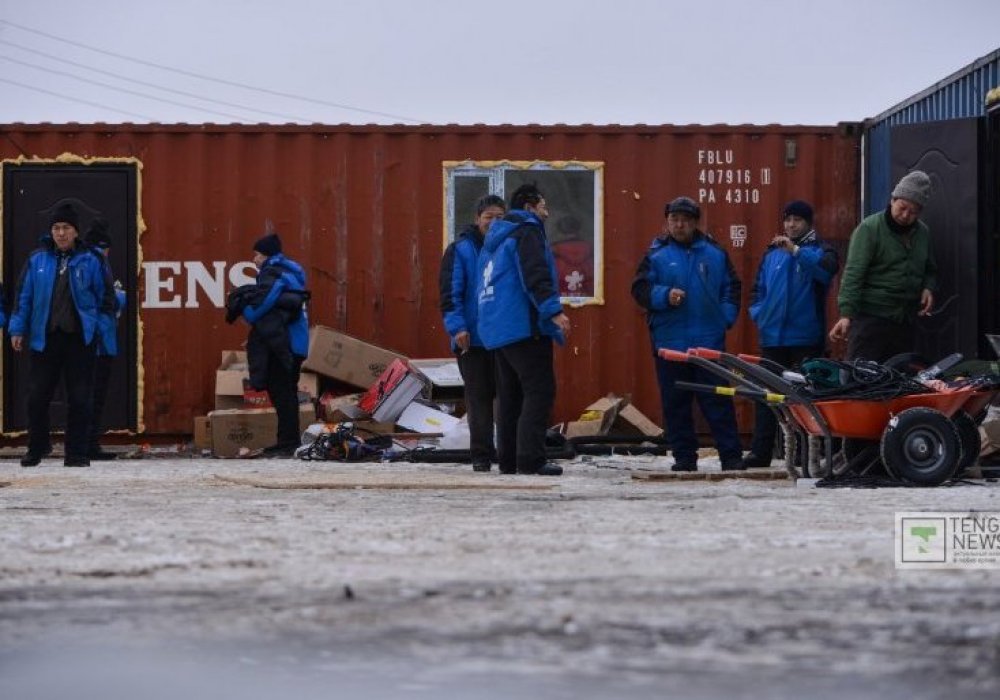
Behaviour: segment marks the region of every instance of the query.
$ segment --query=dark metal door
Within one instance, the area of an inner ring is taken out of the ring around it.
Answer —
[[[979,225],[978,199],[981,118],[970,118],[898,126],[891,130],[891,177],[894,184],[907,172],[916,169],[926,172],[932,180],[933,193],[920,218],[930,227],[934,253],[938,267],[938,289],[935,295],[935,313],[919,320],[917,351],[932,361],[957,351],[970,358],[976,357],[979,346]]]
[[[137,195],[137,165],[125,163],[29,163],[3,163],[3,277],[6,294],[5,308],[11,309],[22,268],[30,252],[38,247],[40,237],[47,232],[50,213],[56,203],[69,199],[80,213],[80,236],[84,235],[95,215],[107,219],[113,243],[109,259],[114,277],[121,281],[127,296],[126,307],[118,322],[118,355],[113,362],[103,423],[109,429],[138,429],[137,342]],[[5,431],[24,430],[27,425],[28,350],[15,354],[5,336],[3,356],[3,427]],[[65,396],[61,387],[51,408],[52,429],[64,429],[66,414]]]

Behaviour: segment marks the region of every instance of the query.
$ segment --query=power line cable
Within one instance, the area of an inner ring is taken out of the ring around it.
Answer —
[[[5,78],[0,77],[0,82],[11,84],[21,88],[38,92],[61,98],[66,100],[80,103],[99,108],[104,110],[111,111],[135,117],[151,122],[155,122],[155,119],[146,115],[116,108],[79,98],[72,97],[64,94],[38,87],[29,85]]]
[[[95,47],[67,38],[54,35],[3,19],[0,23],[5,25],[77,47],[116,58],[202,80],[218,83],[280,97],[341,109],[415,123],[427,123],[424,120],[327,101],[273,90],[213,77],[144,60]]]
[[[245,116],[202,107],[198,107],[134,90],[78,76],[68,72],[41,66],[0,54],[0,59],[53,74],[68,77],[88,84],[129,94],[143,98],[157,101],[188,109],[195,109],[223,116],[240,121],[246,121]]]
[[[0,36],[0,42],[14,48],[41,56],[45,58],[132,83],[175,94],[221,105],[286,119],[291,121],[308,122],[311,120],[302,117],[264,110],[249,106],[225,101],[171,88],[130,77],[117,73],[100,69],[60,57],[4,39]]]

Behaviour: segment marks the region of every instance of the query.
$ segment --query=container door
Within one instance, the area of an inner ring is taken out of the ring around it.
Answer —
[[[898,126],[891,130],[891,175],[893,186],[907,172],[916,169],[926,172],[931,178],[933,189],[932,196],[921,217],[930,228],[934,253],[939,271],[934,314],[918,321],[918,352],[933,361],[957,351],[969,358],[976,357],[979,349],[979,231],[979,149],[982,119],[970,118]]]
[[[137,264],[137,173],[135,165],[116,163],[8,163],[3,163],[3,278],[5,290],[5,308],[11,309],[21,271],[27,257],[39,244],[39,237],[47,232],[50,213],[58,201],[70,199],[80,214],[80,235],[84,235],[95,215],[109,221],[109,232],[113,242],[109,259],[114,277],[122,283],[127,295],[126,307],[118,322],[118,354],[113,363],[103,421],[105,428],[136,430],[138,423],[136,274]],[[27,426],[28,352],[14,353],[5,334],[3,356],[3,429],[8,432],[25,430]],[[50,416],[53,430],[64,429],[66,414],[65,394],[60,386],[52,405]]]

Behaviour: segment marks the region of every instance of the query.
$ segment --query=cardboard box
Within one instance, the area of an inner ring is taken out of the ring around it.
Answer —
[[[270,401],[265,392],[251,391],[247,394],[245,384],[249,379],[246,351],[223,351],[219,367],[216,372],[215,391],[215,409],[236,409],[246,407],[270,407]],[[298,392],[308,394],[306,400],[318,397],[319,378],[315,373],[301,372],[298,384]]]
[[[193,445],[196,450],[211,449],[212,445],[209,420],[207,416],[198,416],[194,418]]]
[[[453,428],[461,421],[457,418],[415,401],[408,405],[396,421],[397,426],[419,433],[446,433]]]
[[[217,410],[209,413],[208,418],[211,429],[212,445],[213,454],[218,457],[237,457],[242,449],[255,450],[274,444],[276,438],[277,424],[276,412],[272,409],[239,409],[235,410]],[[300,430],[304,431],[311,423],[315,422],[315,410],[311,404],[300,404],[299,422]]]
[[[610,395],[596,401],[584,409],[579,420],[565,423],[564,433],[567,438],[585,436],[605,435],[609,432],[625,402],[621,397]]]
[[[215,387],[215,396],[238,396],[242,403],[243,387],[243,380],[249,378],[246,353],[242,351],[223,351],[219,367],[216,372]]]
[[[627,404],[619,410],[610,432],[614,434],[655,437],[659,437],[663,435],[664,430],[631,404]]]
[[[385,370],[394,359],[407,359],[402,355],[368,343],[325,326],[315,326],[310,329],[308,356],[303,365],[304,368],[360,388],[368,388]]]
[[[410,360],[410,364],[421,378],[424,384],[423,396],[431,402],[445,402],[462,400],[464,396],[464,383],[456,357],[448,358],[416,359]]]

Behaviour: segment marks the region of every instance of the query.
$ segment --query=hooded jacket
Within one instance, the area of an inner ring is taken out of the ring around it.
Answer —
[[[478,318],[478,301],[476,296],[477,282],[477,260],[484,243],[484,236],[475,225],[469,225],[460,233],[458,238],[447,247],[442,259],[439,279],[440,297],[440,306],[445,329],[451,338],[463,331],[470,333],[472,347],[482,347],[483,343],[479,335],[477,324]],[[456,349],[452,340],[452,351]]]
[[[826,334],[826,300],[830,284],[839,267],[837,252],[818,239],[814,229],[794,241],[799,247],[798,255],[793,255],[781,247],[770,245],[760,263],[750,297],[749,315],[758,327],[761,347],[790,347],[823,346]]]
[[[27,336],[28,348],[38,352],[44,352],[54,286],[58,272],[58,258],[52,236],[46,233],[40,240],[41,246],[30,254],[22,269],[16,290],[14,306],[8,329],[11,336]],[[69,254],[66,272],[69,276],[69,286],[74,307],[79,318],[84,344],[90,346],[98,332],[100,314],[114,314],[114,300],[113,289],[107,285],[102,263],[78,241]]]
[[[308,297],[305,272],[301,265],[279,253],[267,258],[260,269],[256,282],[257,288],[268,290],[263,300],[255,305],[248,305],[243,308],[243,317],[252,325],[256,325],[270,312],[277,307],[281,309],[296,303],[297,308],[285,310],[290,311],[286,319],[288,338],[291,353],[299,357],[306,357],[308,353],[308,320],[306,312],[302,305]],[[299,293],[295,301],[285,294],[290,292]]]
[[[563,333],[551,319],[562,312],[557,283],[554,259],[546,237],[543,222],[535,214],[522,210],[510,210],[503,219],[494,221],[487,234],[477,265],[478,333],[486,349],[494,349],[529,338],[550,337],[560,344],[564,342]]]
[[[724,349],[725,333],[735,322],[740,306],[741,284],[725,250],[700,231],[695,231],[691,245],[685,246],[669,236],[655,238],[639,266],[630,291],[637,303],[645,309],[654,350],[662,348],[683,351],[693,347]],[[685,291],[684,301],[676,307],[669,304],[669,290],[676,287]]]

